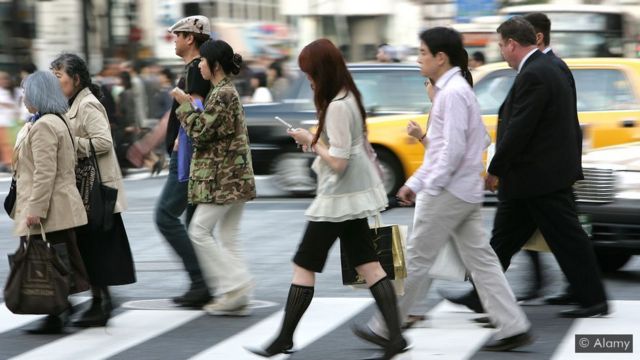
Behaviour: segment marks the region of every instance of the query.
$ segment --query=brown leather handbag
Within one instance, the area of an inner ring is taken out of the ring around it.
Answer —
[[[5,304],[10,311],[16,314],[59,314],[66,310],[70,305],[68,301],[69,290],[68,269],[57,254],[54,248],[46,239],[46,235],[41,224],[42,238],[36,237],[29,234],[26,238],[22,238],[18,250],[9,257],[11,269],[4,290]]]

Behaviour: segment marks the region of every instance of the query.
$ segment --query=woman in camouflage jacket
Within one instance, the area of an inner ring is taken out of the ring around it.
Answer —
[[[199,67],[203,78],[211,81],[212,87],[205,101],[203,110],[190,96],[179,90],[174,90],[173,95],[181,105],[176,112],[178,118],[193,144],[194,151],[191,160],[188,190],[189,203],[198,204],[189,227],[189,235],[195,250],[206,281],[212,293],[215,286],[215,299],[203,308],[211,315],[248,315],[248,308],[253,282],[247,265],[238,246],[238,229],[245,202],[255,197],[255,184],[244,112],[237,92],[228,76],[239,72],[242,59],[226,42],[219,40],[208,40],[200,48],[201,60]],[[212,230],[220,223],[218,236],[214,238]]]

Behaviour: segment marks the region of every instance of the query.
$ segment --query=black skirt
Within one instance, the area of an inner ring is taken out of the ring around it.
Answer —
[[[128,239],[122,218],[120,212],[114,215],[114,224],[111,230],[106,232],[91,231],[87,225],[83,226],[76,229],[78,247],[82,257],[92,286],[106,286],[130,284],[136,282],[135,268]]]

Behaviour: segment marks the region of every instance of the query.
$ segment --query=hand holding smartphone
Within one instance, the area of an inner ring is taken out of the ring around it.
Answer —
[[[278,116],[273,117],[283,125],[289,129],[287,130],[295,130],[292,125],[288,123],[282,119]]]

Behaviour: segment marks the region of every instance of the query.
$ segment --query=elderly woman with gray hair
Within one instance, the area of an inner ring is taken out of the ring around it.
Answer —
[[[76,243],[75,228],[87,223],[87,218],[80,195],[76,187],[75,170],[76,159],[75,150],[76,143],[70,133],[67,118],[63,115],[68,109],[67,102],[54,75],[48,72],[38,71],[27,77],[23,83],[25,104],[30,112],[36,114],[21,130],[16,141],[12,164],[16,181],[16,200],[10,216],[15,220],[14,234],[25,238],[29,232],[34,237],[41,237],[41,228],[46,234],[47,240],[53,244],[66,244],[73,275],[72,284],[72,293],[87,290],[89,286],[86,271]],[[33,333],[60,333],[68,317],[69,310],[62,314],[49,314],[36,328],[27,331]]]

